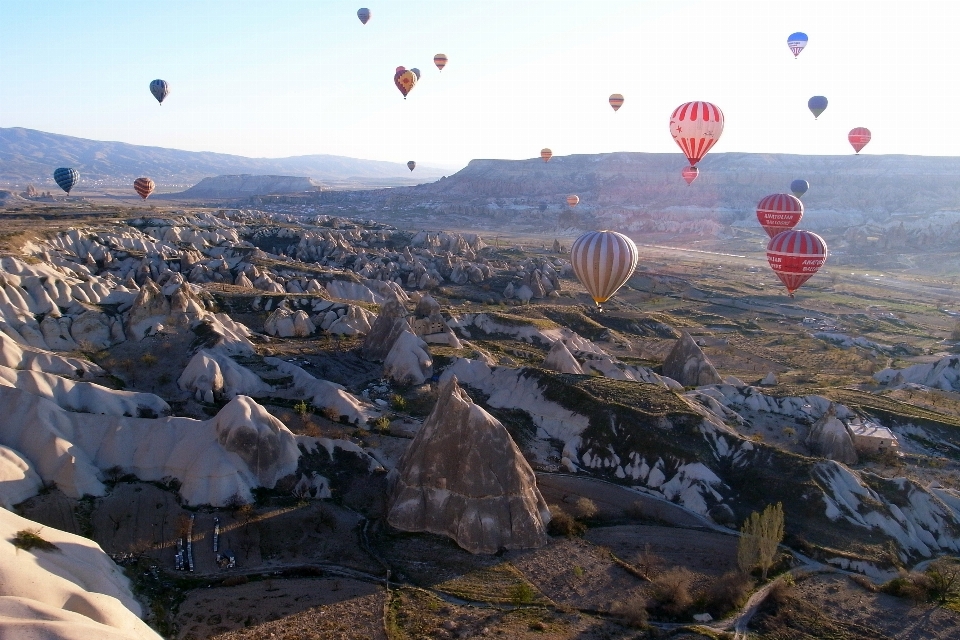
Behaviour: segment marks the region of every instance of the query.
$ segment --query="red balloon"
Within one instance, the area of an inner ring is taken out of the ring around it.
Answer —
[[[688,185],[692,184],[692,182],[696,180],[699,174],[698,168],[693,166],[689,166],[682,170],[681,175]]]
[[[857,154],[871,141],[871,133],[868,128],[858,127],[851,130],[848,135],[848,139]]]
[[[787,289],[790,296],[822,267],[827,258],[828,252],[827,246],[823,238],[814,233],[800,230],[791,230],[781,232],[771,239],[767,247],[767,258],[771,267]]]
[[[716,106],[708,102],[688,102],[676,108],[670,117],[670,132],[675,141],[689,161],[690,166],[695,166],[716,143],[721,136],[724,126],[724,117],[722,111]]]
[[[773,194],[765,197],[758,203],[756,214],[761,225],[771,239],[781,232],[793,229],[799,222],[803,214],[803,203],[793,195],[785,194]]]
[[[155,182],[149,178],[141,177],[134,181],[134,190],[145,200],[152,193],[155,188]]]

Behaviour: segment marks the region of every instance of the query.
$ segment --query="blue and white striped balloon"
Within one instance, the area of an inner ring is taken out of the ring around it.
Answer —
[[[150,90],[152,94],[162,106],[163,99],[164,100],[170,92],[169,86],[167,82],[161,79],[155,79],[150,84]]]

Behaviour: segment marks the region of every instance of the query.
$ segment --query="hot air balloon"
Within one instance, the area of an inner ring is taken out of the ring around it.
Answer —
[[[797,32],[788,36],[787,43],[789,48],[796,58],[805,47],[807,45],[808,39],[807,35],[801,32]]]
[[[150,91],[162,106],[163,100],[169,95],[170,91],[168,83],[161,79],[152,80],[149,86]]]
[[[808,107],[815,117],[816,120],[828,106],[828,101],[826,97],[822,96],[813,96],[808,101]]]
[[[574,207],[578,204],[580,200],[577,195],[570,195],[566,197],[566,202],[569,206]]]
[[[442,72],[443,68],[446,66],[448,59],[446,55],[441,53],[439,53],[434,56],[434,62],[438,69]]]
[[[615,93],[609,97],[609,103],[615,112],[619,110],[622,105],[624,101],[623,95]]]
[[[416,165],[416,162],[411,160],[406,163],[406,164],[408,168],[411,172],[413,171]]]
[[[133,186],[136,192],[145,200],[152,193],[155,188],[155,183],[150,179],[145,177],[141,177],[136,179]]]
[[[65,192],[69,194],[72,188],[77,184],[80,176],[78,170],[71,168],[57,168],[54,172],[53,176],[55,181]]]
[[[794,196],[798,198],[802,197],[809,188],[809,183],[805,180],[801,179],[797,179],[791,182],[790,188]]]
[[[699,171],[697,167],[689,166],[691,167],[686,167],[682,170],[681,175],[688,185],[692,184],[692,182],[696,180],[699,174]]]
[[[714,145],[722,134],[724,123],[723,113],[719,108],[708,102],[689,102],[679,106],[670,116],[670,133],[687,158],[691,167],[695,166]]]
[[[411,89],[415,86],[418,76],[411,70],[407,70],[402,66],[395,69],[394,82],[395,84],[405,98]]]
[[[364,24],[366,24],[372,15],[370,10],[367,8],[361,8],[357,11],[357,15],[360,21]]]
[[[793,297],[795,291],[819,270],[827,259],[828,251],[825,241],[815,233],[799,230],[790,230],[779,233],[770,240],[767,247],[767,258],[771,267],[788,290],[789,296]]]
[[[543,148],[540,153],[540,157],[542,158],[544,162],[549,162],[553,154],[550,148]]]
[[[857,154],[871,141],[871,133],[868,128],[858,127],[851,130],[848,135],[848,139]]]
[[[411,68],[411,70],[410,71],[414,73],[418,81],[419,81],[421,74],[420,70],[417,68]]]
[[[773,194],[762,198],[757,206],[756,214],[759,222],[771,239],[781,232],[793,229],[799,222],[803,214],[803,205],[799,199],[789,194]]]
[[[570,258],[575,274],[587,290],[599,308],[630,278],[637,264],[639,255],[637,247],[631,239],[620,233],[605,230],[585,233],[575,240],[571,248]]]

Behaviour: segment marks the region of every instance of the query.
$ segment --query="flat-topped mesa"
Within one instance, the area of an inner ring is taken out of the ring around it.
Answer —
[[[683,331],[680,339],[668,355],[662,367],[662,375],[673,379],[685,386],[699,386],[722,383],[722,379],[707,357],[689,334]]]
[[[494,553],[502,549],[537,548],[547,543],[546,526],[550,519],[549,510],[537,487],[534,473],[503,425],[491,415],[472,402],[453,376],[441,387],[439,400],[403,456],[392,475],[394,483],[388,515],[389,525],[405,531],[428,532],[447,536],[472,553]]]

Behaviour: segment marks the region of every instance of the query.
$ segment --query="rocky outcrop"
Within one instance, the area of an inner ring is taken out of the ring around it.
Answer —
[[[422,384],[433,375],[432,359],[427,349],[427,344],[411,331],[406,329],[401,332],[384,360],[384,375],[399,384],[410,384],[417,385]]]
[[[191,359],[178,380],[178,387],[192,393],[197,400],[212,403],[221,398],[231,399],[239,395],[246,395],[254,397],[261,397],[271,392],[272,388],[260,379],[255,373],[239,364],[224,354],[214,351],[201,350]]]
[[[400,460],[393,476],[394,482],[388,514],[388,524],[405,531],[424,531],[447,536],[472,553],[494,553],[502,549],[536,548],[547,543],[546,526],[550,519],[549,510],[537,487],[534,473],[503,425],[471,400],[460,388],[454,376],[441,387],[438,403]]]
[[[566,346],[561,340],[557,340],[553,344],[543,363],[543,368],[565,373],[576,374],[583,374],[584,372],[580,364]]]
[[[399,336],[405,330],[409,330],[410,326],[407,320],[407,311],[400,299],[395,296],[390,296],[381,306],[380,312],[365,339],[361,348],[361,353],[364,358],[375,361],[381,361],[385,359]]]
[[[851,437],[845,425],[836,416],[835,408],[832,404],[830,409],[817,421],[811,427],[805,442],[810,447],[812,454],[845,464],[854,464],[858,463],[858,457]]]
[[[662,367],[662,374],[677,381],[684,386],[698,386],[722,383],[722,379],[701,349],[687,332],[682,332],[681,338],[668,355]]]
[[[320,185],[308,177],[265,175],[245,175],[225,175],[204,178],[196,185],[177,195],[187,198],[236,198],[257,195],[298,193],[308,191],[315,191]]]

